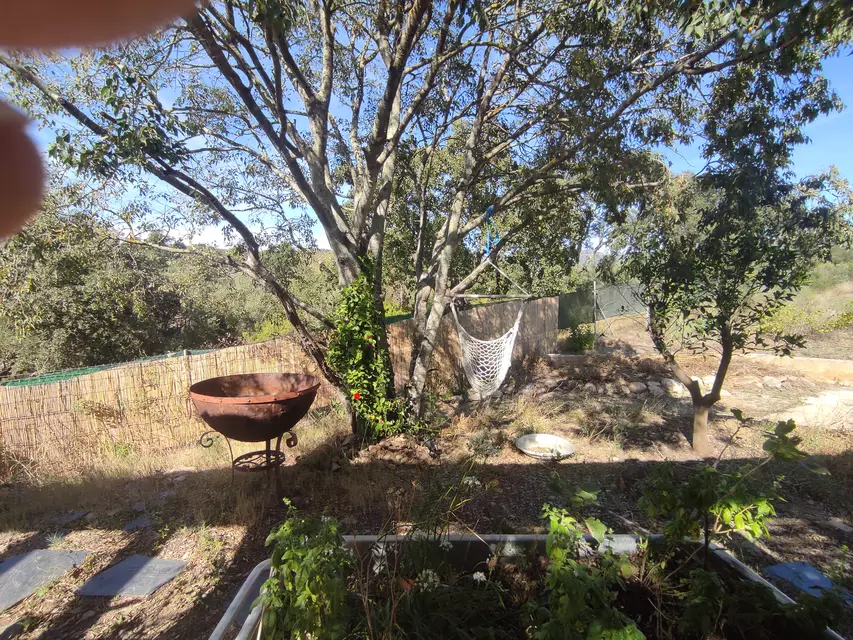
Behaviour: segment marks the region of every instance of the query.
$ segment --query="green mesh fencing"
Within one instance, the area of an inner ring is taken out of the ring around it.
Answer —
[[[624,284],[605,287],[598,289],[597,293],[596,320],[601,320],[626,315],[642,314],[646,312],[646,307],[637,295],[639,290],[633,285]]]
[[[561,329],[576,327],[583,324],[590,324],[594,321],[593,312],[594,301],[592,288],[588,290],[581,290],[569,293],[560,294],[558,305],[558,328]]]

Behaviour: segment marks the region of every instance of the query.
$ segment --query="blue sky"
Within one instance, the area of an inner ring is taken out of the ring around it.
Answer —
[[[794,171],[799,178],[820,173],[833,165],[839,168],[841,175],[849,180],[853,181],[853,57],[849,49],[844,55],[826,60],[824,66],[826,76],[847,107],[842,111],[820,118],[805,128],[806,135],[810,138],[810,142],[797,148],[793,155]],[[705,164],[697,148],[690,147],[668,152],[664,154],[671,163],[673,171],[699,171]]]

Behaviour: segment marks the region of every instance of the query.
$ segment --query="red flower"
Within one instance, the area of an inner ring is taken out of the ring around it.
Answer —
[[[361,396],[361,394],[357,392],[353,394],[353,400],[356,401],[360,400]]]
[[[368,340],[372,339],[372,334],[370,333],[366,333],[365,335],[365,339]]]

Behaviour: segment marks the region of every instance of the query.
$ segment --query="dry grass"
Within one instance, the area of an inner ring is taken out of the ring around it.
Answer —
[[[232,486],[227,447],[221,442],[207,450],[197,446],[144,457],[134,452],[115,452],[80,476],[60,470],[27,483],[0,489],[0,552],[5,557],[35,548],[88,549],[95,552],[85,566],[0,616],[0,625],[26,617],[34,627],[25,637],[206,637],[224,610],[226,600],[252,567],[268,555],[262,541],[283,516],[264,475],[237,475]],[[617,531],[630,530],[623,517],[653,530],[656,525],[634,509],[640,486],[654,465],[674,463],[689,470],[697,464],[681,431],[690,419],[688,401],[559,391],[536,397],[511,395],[488,407],[443,406],[451,421],[436,437],[441,460],[432,460],[425,447],[407,438],[396,438],[357,454],[347,442],[347,426],[338,414],[317,412],[298,426],[299,447],[288,451],[288,465],[281,470],[286,494],[303,513],[332,515],[341,520],[345,533],[373,533],[411,521],[430,501],[471,473],[484,489],[454,514],[453,526],[458,531],[519,532],[539,530],[541,505],[553,499],[547,484],[555,473],[571,485],[599,487],[601,503],[596,514]],[[846,487],[853,485],[853,434],[802,428],[803,449],[817,456],[834,475],[827,478],[807,474],[795,464],[777,469],[785,475],[780,517],[799,522],[797,532],[783,531],[769,542],[783,559],[806,559],[821,567],[834,560],[840,542],[824,526],[830,516],[850,518],[853,510]],[[75,596],[76,585],[134,552],[187,561],[186,572],[148,599],[82,600]],[[601,384],[658,371],[655,360],[645,365],[632,359],[595,357],[569,369],[541,369],[535,377],[589,379]],[[576,446],[575,456],[557,463],[545,463],[522,455],[511,443],[519,434],[545,431],[569,438]],[[787,389],[771,391],[740,383],[741,377],[760,375],[744,368],[733,374],[731,407],[753,398],[770,411],[808,387],[795,379]],[[761,430],[742,430],[723,458],[732,466],[763,456]],[[712,422],[713,445],[720,451],[736,428],[734,420]],[[133,532],[121,531],[126,522],[143,515],[153,521],[149,528]],[[82,508],[92,515],[67,524],[58,523],[57,515]],[[491,451],[472,460],[471,440],[478,437],[488,440]],[[134,512],[136,502],[145,502],[145,514]],[[236,454],[253,447],[239,444]]]

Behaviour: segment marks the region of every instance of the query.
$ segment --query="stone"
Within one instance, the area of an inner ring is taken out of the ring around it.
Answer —
[[[187,479],[187,475],[178,475],[180,476],[176,476],[173,480],[174,483],[178,484],[183,482]]]
[[[637,381],[632,381],[634,382],[629,383],[628,388],[631,393],[638,394],[644,392],[648,389],[647,385],[641,382]]]
[[[777,389],[781,389],[785,378],[780,378],[772,376],[766,376],[762,378],[762,383],[765,388]]]
[[[96,575],[78,589],[78,594],[82,596],[108,597],[119,596],[145,596],[149,595],[174,578],[185,568],[186,562],[174,560],[157,559],[141,555],[134,555]]]
[[[159,493],[159,498],[164,501],[173,496],[178,492],[174,489],[167,489]]]
[[[853,534],[853,527],[847,524],[837,517],[833,517],[828,520],[828,524],[834,528],[845,533],[849,534]]]
[[[597,390],[596,385],[590,382],[587,382],[584,386],[583,388],[584,392],[589,393],[597,393]]]
[[[147,528],[151,526],[151,521],[146,518],[137,518],[126,524],[123,528],[124,531],[129,532],[135,531],[135,530]]]
[[[63,525],[71,523],[82,518],[86,516],[90,512],[84,509],[81,510],[59,514],[55,521],[58,524]]]
[[[721,397],[731,397],[732,393],[725,389],[721,389],[720,394]]]
[[[140,501],[140,502],[133,503],[131,506],[131,510],[136,513],[140,513],[144,512],[146,508],[144,502]]]
[[[537,387],[535,383],[529,383],[523,387],[520,391],[520,395],[525,396],[531,396],[535,395]]]
[[[661,397],[665,395],[665,392],[662,387],[658,384],[650,382],[648,385],[648,390],[651,395],[655,397]]]
[[[81,620],[85,620],[95,616],[96,612],[92,610],[88,610],[83,613],[80,618]]]
[[[39,588],[56,580],[72,568],[81,565],[90,552],[86,551],[46,550],[39,550],[8,558],[0,564],[0,613],[32,594]]]
[[[681,397],[684,393],[685,390],[680,381],[670,378],[664,378],[659,382],[662,388],[670,397]]]

